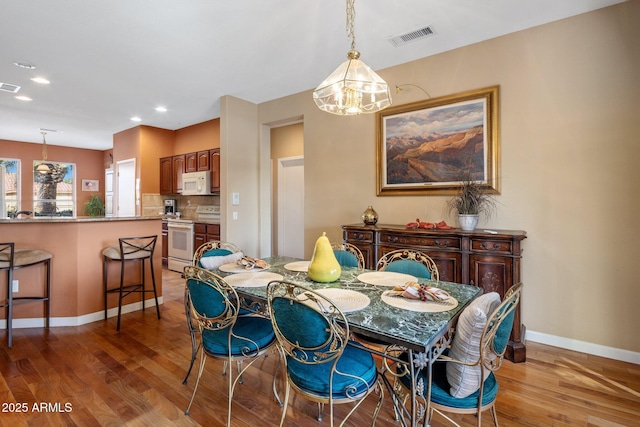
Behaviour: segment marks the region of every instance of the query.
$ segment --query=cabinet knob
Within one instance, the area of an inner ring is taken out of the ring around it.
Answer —
[[[435,240],[435,243],[437,246],[448,247],[450,246],[450,241],[446,240],[444,243],[439,240]]]

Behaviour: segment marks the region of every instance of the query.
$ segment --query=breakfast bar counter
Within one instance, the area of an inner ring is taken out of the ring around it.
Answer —
[[[0,219],[0,242],[14,242],[16,249],[31,248],[53,253],[51,268],[51,326],[73,326],[104,319],[103,279],[103,265],[102,250],[108,246],[117,245],[119,237],[135,237],[157,235],[158,239],[153,258],[154,269],[160,304],[162,295],[161,228],[161,217],[58,217],[54,218]],[[14,328],[29,327],[41,327],[44,323],[44,309],[40,303],[14,307]],[[13,296],[28,296],[30,287],[41,286],[44,280],[45,268],[29,268],[15,270],[14,280],[19,280],[19,292]],[[109,269],[109,287],[116,286],[119,279],[119,265],[112,263]],[[139,302],[138,295],[133,295],[125,300],[123,308],[124,312],[137,309]],[[1,274],[0,282],[0,300],[6,299],[7,275]],[[109,316],[117,304],[117,295],[109,301]],[[124,279],[136,280],[135,276],[139,269],[127,267],[131,276]],[[0,324],[5,324],[5,312],[0,313]],[[148,301],[145,305],[150,307],[155,303]]]

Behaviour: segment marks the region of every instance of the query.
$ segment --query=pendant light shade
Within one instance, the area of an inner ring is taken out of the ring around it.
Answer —
[[[46,132],[41,131],[42,136],[43,138],[42,159],[42,163],[37,166],[36,171],[41,174],[45,174],[50,173],[50,169],[48,165],[44,163],[47,159],[47,153],[46,140],[45,138]]]
[[[313,91],[314,102],[322,110],[329,113],[340,115],[355,115],[363,113],[371,113],[379,111],[391,105],[391,98],[388,84],[369,67],[359,59],[360,54],[355,48],[354,20],[355,14],[354,0],[347,0],[347,31],[351,39],[351,49],[347,54],[347,60],[343,63]]]

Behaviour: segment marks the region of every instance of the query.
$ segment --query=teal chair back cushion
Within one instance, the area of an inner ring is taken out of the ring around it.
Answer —
[[[343,250],[334,250],[334,253],[338,262],[341,266],[348,267],[352,267],[359,268],[357,257],[353,253]]]
[[[300,346],[308,348],[319,348],[326,345],[329,335],[327,331],[328,327],[328,322],[321,313],[302,303],[283,298],[274,298],[272,302],[272,314],[277,325],[283,336],[289,341],[293,343],[299,343]]]
[[[419,278],[431,279],[431,273],[429,269],[423,264],[417,261],[411,260],[398,260],[391,263],[386,267],[385,271],[401,273],[412,275]]]
[[[198,313],[204,316],[214,318],[221,315],[225,307],[223,295],[216,289],[200,281],[189,279],[187,282],[191,302]]]
[[[494,339],[493,346],[496,353],[501,354],[504,352],[510,336],[513,326],[515,313],[515,309],[508,314],[499,326]],[[504,307],[505,309],[508,307]]]

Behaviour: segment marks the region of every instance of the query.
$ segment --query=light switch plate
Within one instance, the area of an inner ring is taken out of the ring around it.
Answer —
[[[232,193],[232,205],[239,205],[240,203],[240,198],[239,193],[235,192],[236,193]]]

